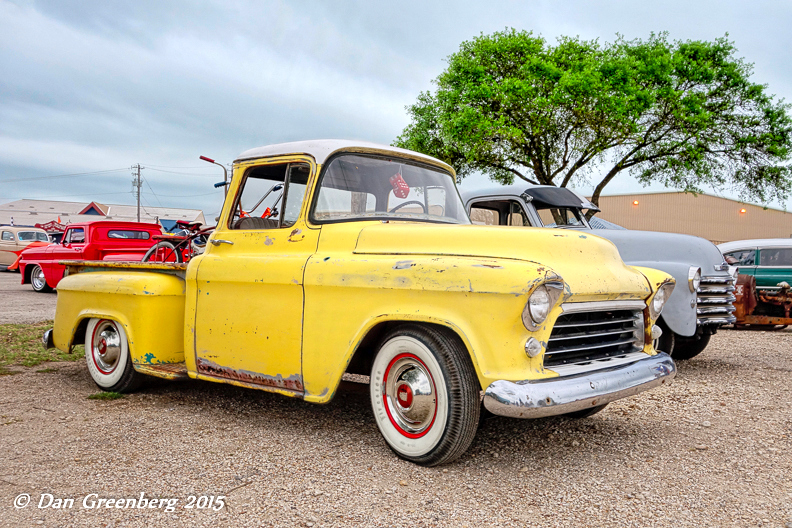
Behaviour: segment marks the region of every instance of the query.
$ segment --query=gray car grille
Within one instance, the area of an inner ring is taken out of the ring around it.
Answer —
[[[708,276],[702,278],[697,293],[697,321],[699,325],[712,324],[730,324],[735,322],[737,318],[731,313],[735,311],[733,303],[736,299],[733,293],[735,291],[734,282],[731,277],[722,277]]]
[[[551,369],[558,366],[577,365],[590,365],[596,368],[608,367],[604,363],[642,350],[644,343],[644,322],[642,310],[628,309],[607,309],[564,314],[559,317],[554,326],[548,342],[544,358],[544,366]]]

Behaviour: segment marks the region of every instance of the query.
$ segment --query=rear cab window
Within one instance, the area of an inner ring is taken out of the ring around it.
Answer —
[[[123,230],[114,229],[107,231],[107,238],[112,239],[119,239],[142,240],[148,240],[151,238],[151,234],[147,231],[131,230]]]
[[[15,241],[14,236],[10,231],[2,231],[2,235],[0,236],[0,240],[8,242],[13,242]]]

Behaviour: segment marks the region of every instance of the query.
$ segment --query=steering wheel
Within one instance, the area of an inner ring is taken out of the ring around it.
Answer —
[[[410,201],[404,202],[396,206],[387,212],[391,213],[395,212],[405,206],[410,205],[414,205],[416,204],[422,207],[424,215],[429,213],[424,203],[416,200],[412,200]]]

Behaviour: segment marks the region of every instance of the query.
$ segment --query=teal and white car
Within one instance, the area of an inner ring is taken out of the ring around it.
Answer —
[[[739,274],[755,276],[756,281],[756,289],[767,291],[775,291],[780,288],[779,284],[785,282],[792,285],[792,238],[786,239],[763,239],[745,240],[729,242],[718,245],[727,263],[738,268]]]

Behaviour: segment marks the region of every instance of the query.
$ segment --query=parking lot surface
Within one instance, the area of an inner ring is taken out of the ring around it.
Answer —
[[[97,391],[82,361],[16,369],[20,373],[0,377],[0,526],[570,526],[761,526],[792,527],[792,329],[774,332],[721,330],[701,356],[680,364],[678,377],[671,385],[611,404],[601,413],[583,420],[553,418],[530,421],[496,418],[483,421],[471,450],[452,465],[425,469],[398,459],[388,450],[375,425],[365,386],[342,392],[328,405],[319,406],[273,394],[205,382],[155,382],[134,394],[112,401],[86,399]],[[177,499],[172,512],[159,508],[95,508],[96,499],[140,498]],[[55,296],[29,293],[44,317],[52,317]],[[224,508],[197,508],[201,497],[224,496]],[[0,317],[29,319],[30,307],[9,313],[4,302]],[[74,497],[72,508],[38,507]],[[14,508],[14,500],[27,493],[32,501],[25,508]],[[0,284],[6,295],[5,273]]]
[[[27,323],[54,319],[56,293],[37,293],[32,290],[30,284],[22,285],[20,274],[15,272],[0,271],[0,324],[11,323]]]

